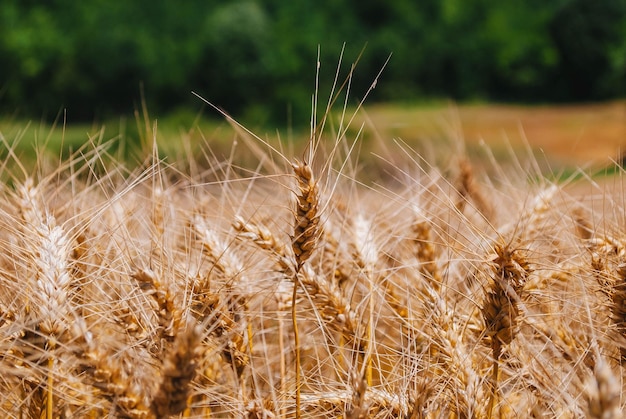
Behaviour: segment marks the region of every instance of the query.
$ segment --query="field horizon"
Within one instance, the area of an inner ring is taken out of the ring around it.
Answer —
[[[438,101],[427,104],[404,104],[382,103],[368,105],[360,109],[352,122],[353,129],[363,126],[365,141],[361,140],[364,154],[381,151],[396,138],[415,148],[421,143],[461,141],[469,148],[478,149],[485,143],[496,155],[503,156],[511,152],[523,154],[529,146],[536,158],[543,161],[554,170],[585,168],[602,168],[620,160],[626,148],[626,100],[588,104],[556,104],[536,105],[469,103]],[[125,117],[100,123],[80,124],[59,120],[55,125],[0,118],[0,131],[5,143],[10,144],[18,140],[16,149],[28,155],[44,145],[57,155],[63,150],[76,150],[89,141],[121,141],[131,148],[150,141],[151,125],[158,121],[157,138],[160,149],[178,159],[176,143],[184,139],[193,147],[210,140],[215,151],[227,155],[236,133],[228,123],[207,115],[205,111],[183,111],[160,117],[151,116],[145,109],[131,118]],[[308,133],[299,128],[287,127],[278,131],[260,127],[249,127],[266,138],[281,137],[281,141],[301,145],[308,140]]]

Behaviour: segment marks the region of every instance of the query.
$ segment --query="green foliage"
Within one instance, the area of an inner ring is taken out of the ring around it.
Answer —
[[[276,0],[239,0],[224,2],[213,0],[176,2],[138,0],[133,2],[93,0],[89,2],[4,0],[0,12],[0,110],[25,117],[52,118],[62,109],[67,109],[69,120],[103,120],[139,108],[140,91],[143,87],[148,108],[154,113],[184,107],[198,108],[198,100],[189,93],[193,90],[230,113],[262,122],[306,124],[309,117],[317,54],[321,48],[320,92],[328,92],[344,42],[345,56],[341,73],[344,78],[365,45],[365,50],[350,86],[353,99],[362,98],[389,55],[394,54],[371,100],[409,100],[444,97],[460,100],[485,99],[509,101],[591,100],[625,96],[626,69],[626,0],[559,0],[555,1],[431,0],[415,1],[330,0],[287,2]]]
[[[560,85],[564,99],[593,99],[610,97],[615,94],[615,88],[619,86],[620,80],[622,89],[626,70],[623,54],[626,50],[625,26],[626,4],[625,0],[607,0],[596,2],[581,0],[571,0],[559,9],[550,23],[551,34],[559,53]],[[619,84],[613,85],[607,84],[608,79]],[[621,89],[621,95],[626,92]]]
[[[270,49],[269,19],[266,12],[255,2],[230,2],[216,8],[204,19],[202,35],[206,41],[200,53],[200,62],[192,78],[198,81],[197,89],[208,94],[209,99],[230,112],[242,112],[251,102],[251,98],[263,98],[269,95],[269,66],[264,52]]]

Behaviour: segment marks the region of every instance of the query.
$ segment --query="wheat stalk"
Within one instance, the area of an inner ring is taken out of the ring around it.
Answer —
[[[47,355],[47,381],[45,387],[46,400],[43,410],[47,418],[51,419],[54,414],[54,377],[56,364],[55,351],[60,342],[67,338],[66,334],[70,326],[72,312],[68,306],[71,298],[70,291],[72,280],[70,262],[70,240],[62,227],[56,225],[56,219],[41,206],[41,185],[35,186],[32,179],[28,178],[18,189],[17,203],[22,219],[22,240],[28,262],[31,266],[31,273],[34,283],[26,285],[32,287],[32,291],[28,295],[32,306],[29,315],[35,325],[35,330],[26,332],[25,338],[33,341]],[[45,342],[38,342],[37,333],[45,336]]]
[[[319,223],[319,196],[318,187],[310,167],[307,163],[295,162],[292,166],[298,185],[298,190],[296,197],[295,221],[291,243],[295,258],[295,265],[293,281],[292,306],[292,325],[294,333],[294,344],[296,354],[294,364],[295,368],[296,404],[296,418],[301,418],[301,365],[300,340],[297,322],[296,304],[300,270],[306,261],[311,257],[320,234]]]

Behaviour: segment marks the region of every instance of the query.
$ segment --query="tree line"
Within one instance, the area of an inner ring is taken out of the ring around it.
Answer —
[[[68,0],[4,0],[0,12],[0,111],[27,117],[53,116],[61,109],[66,109],[71,120],[90,120],[126,113],[138,106],[140,87],[152,112],[166,112],[182,107],[199,107],[199,100],[189,93],[194,90],[231,114],[273,122],[306,121],[309,115],[319,48],[320,54],[320,93],[328,93],[342,49],[345,45],[342,72],[344,77],[358,58],[358,65],[349,85],[353,99],[362,97],[391,54],[370,101],[409,101],[439,98],[517,102],[592,101],[626,96],[626,0],[512,0],[505,2],[493,0],[398,0],[387,2],[372,0],[306,0],[294,2],[275,0],[188,0],[181,2],[154,0],[77,2]]]

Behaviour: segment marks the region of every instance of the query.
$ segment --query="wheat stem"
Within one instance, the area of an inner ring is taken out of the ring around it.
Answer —
[[[296,410],[296,418],[301,419],[301,363],[300,340],[297,319],[297,312],[296,307],[298,284],[298,274],[296,270],[293,281],[292,301],[291,308],[291,318],[294,337],[295,360],[294,363],[295,372]]]
[[[54,394],[53,389],[54,383],[53,370],[55,362],[54,356],[48,359],[48,374],[46,392],[46,405],[45,409],[46,413],[46,419],[53,419],[54,401]],[[48,349],[53,350],[53,346]],[[54,346],[51,342],[50,345]]]

